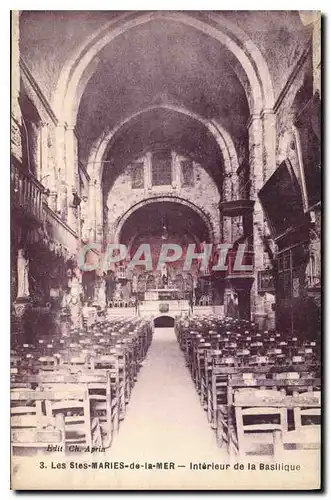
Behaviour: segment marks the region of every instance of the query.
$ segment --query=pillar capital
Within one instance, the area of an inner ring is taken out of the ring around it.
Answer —
[[[260,115],[261,115],[262,118],[267,115],[274,115],[275,117],[275,113],[273,109],[271,108],[266,108],[262,110]]]
[[[254,114],[251,114],[248,120],[247,124],[246,126],[248,130],[254,122],[257,120],[261,120],[261,114],[257,113],[252,113]]]

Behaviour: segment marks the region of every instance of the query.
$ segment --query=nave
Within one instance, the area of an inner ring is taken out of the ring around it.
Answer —
[[[197,461],[227,460],[227,453],[218,447],[213,433],[207,422],[205,413],[201,405],[189,372],[185,364],[185,359],[177,341],[173,328],[155,328],[153,340],[145,360],[128,409],[127,415],[111,450],[111,456],[128,460],[173,461],[182,464]]]

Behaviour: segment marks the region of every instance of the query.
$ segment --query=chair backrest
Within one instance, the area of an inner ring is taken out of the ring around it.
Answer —
[[[252,389],[247,388],[236,390],[234,394],[234,401],[239,454],[243,456],[246,452],[247,442],[246,435],[249,433],[247,437],[251,437],[254,431],[254,447],[259,441],[264,442],[260,433],[269,433],[272,437],[273,452],[274,456],[278,455],[282,448],[281,437],[286,428],[286,408],[279,406],[284,396],[280,391],[274,390]]]
[[[320,418],[318,424],[315,423],[317,419],[309,417],[321,417],[321,391],[308,391],[302,393],[299,395],[295,395],[291,397],[291,400],[295,406],[294,409],[294,421],[296,430],[303,430],[308,424],[308,426],[312,424],[316,425],[320,425]]]
[[[65,433],[64,418],[60,413],[56,417],[45,414],[47,406],[54,397],[53,391],[49,391],[45,392],[39,389],[35,390],[28,388],[19,387],[11,389],[11,443],[12,447],[32,448],[43,448],[48,446],[48,444],[56,444],[63,445],[65,441]]]
[[[77,444],[83,442],[90,447],[92,443],[92,437],[89,394],[88,389],[88,384],[81,381],[77,383],[59,383],[41,384],[40,388],[47,397],[45,401],[46,415],[52,417],[62,414],[64,418],[66,437],[66,442]]]
[[[59,414],[55,418],[44,417],[41,419],[31,419],[28,421],[23,422],[20,417],[12,417],[11,424],[11,444],[12,448],[18,447],[23,448],[44,448],[49,446],[49,444],[56,444],[63,448],[65,443],[65,425],[63,416]]]

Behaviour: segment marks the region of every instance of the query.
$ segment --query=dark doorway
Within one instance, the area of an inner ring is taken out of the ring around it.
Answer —
[[[157,328],[165,328],[174,327],[174,318],[173,318],[169,316],[160,316],[154,319],[154,327]]]

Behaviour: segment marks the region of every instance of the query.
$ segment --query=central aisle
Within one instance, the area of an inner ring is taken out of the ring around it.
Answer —
[[[182,352],[177,341],[173,328],[156,328],[151,346],[138,376],[138,380],[133,389],[133,393],[127,408],[127,414],[120,427],[119,433],[115,438],[113,445],[109,451],[110,455],[122,460],[173,461],[187,465],[191,462],[212,461],[221,461],[226,459],[226,453],[217,446],[215,436],[207,420],[206,414],[201,405]]]

